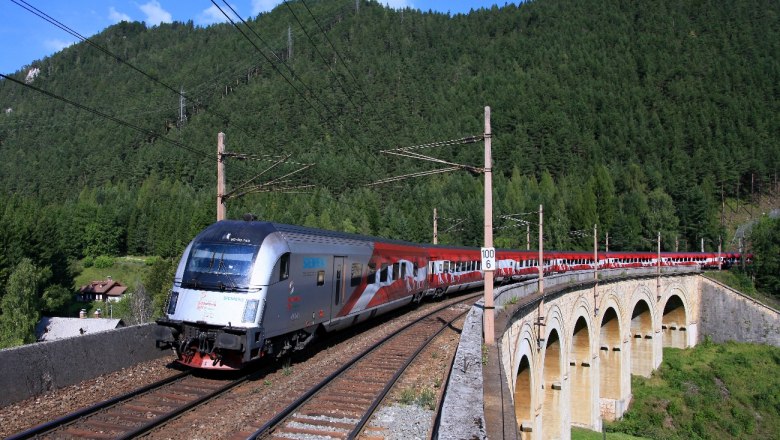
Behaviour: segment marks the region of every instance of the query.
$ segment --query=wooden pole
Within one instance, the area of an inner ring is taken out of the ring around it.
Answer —
[[[218,132],[218,149],[217,190],[217,222],[226,219],[226,207],[223,199],[225,192],[225,174],[224,161],[225,139],[225,134],[222,132]]]
[[[484,140],[485,181],[484,186],[484,240],[486,248],[493,248],[492,213],[492,174],[490,108],[490,106],[484,107],[484,121],[485,125]],[[484,270],[484,310],[483,325],[484,337],[486,345],[495,345],[494,325],[493,270]]]

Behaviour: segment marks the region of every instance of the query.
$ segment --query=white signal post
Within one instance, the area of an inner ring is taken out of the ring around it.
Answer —
[[[493,247],[492,202],[492,176],[490,106],[485,106],[484,158],[485,164],[484,173],[485,177],[484,188],[484,246],[482,254],[484,277],[484,304],[483,329],[485,344],[491,346],[495,344],[494,325],[493,272],[495,269],[495,251]],[[485,259],[485,250],[492,250],[492,270],[485,265],[490,261]]]

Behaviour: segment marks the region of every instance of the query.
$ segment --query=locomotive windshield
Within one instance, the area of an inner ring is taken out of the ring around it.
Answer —
[[[254,260],[259,247],[250,245],[198,242],[193,245],[188,258],[182,282],[187,287],[223,290],[247,290],[250,279]]]

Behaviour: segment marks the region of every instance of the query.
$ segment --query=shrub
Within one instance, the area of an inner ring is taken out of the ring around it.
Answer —
[[[97,268],[102,269],[109,268],[113,266],[115,261],[112,257],[104,255],[99,255],[101,256],[96,257],[94,261],[94,266]]]

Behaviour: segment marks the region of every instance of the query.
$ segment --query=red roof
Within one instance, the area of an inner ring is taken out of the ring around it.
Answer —
[[[99,294],[118,297],[124,294],[128,287],[116,281],[110,279],[108,280],[101,280],[93,281],[89,284],[80,288],[80,292],[83,294]]]

